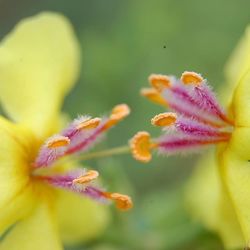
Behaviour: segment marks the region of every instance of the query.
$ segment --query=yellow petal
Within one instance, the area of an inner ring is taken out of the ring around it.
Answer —
[[[225,68],[225,73],[227,80],[227,82],[232,84],[236,84],[249,67],[250,65],[250,25],[246,30],[244,35],[239,42],[237,46],[233,52]]]
[[[246,30],[243,36],[234,50],[227,63],[225,69],[225,73],[227,85],[226,87],[222,88],[221,95],[223,103],[227,105],[231,103],[232,99],[233,93],[237,84],[243,75],[248,69],[250,66],[250,25]]]
[[[71,25],[65,17],[56,13],[47,12],[22,20],[5,38],[0,45],[0,100],[5,110],[11,118],[16,121],[24,123],[40,136],[47,136],[53,129],[58,119],[57,114],[61,107],[64,97],[72,87],[78,77],[79,67],[79,57],[80,53],[77,41]]]
[[[87,198],[80,196],[76,194],[64,191],[60,191],[57,204],[58,220],[61,237],[66,244],[75,244],[83,241],[87,241],[96,238],[102,234],[106,228],[110,219],[110,212],[108,207],[102,204],[100,204]]]
[[[33,207],[36,201],[30,181],[29,174],[29,167],[28,165],[29,159],[32,155],[31,148],[31,141],[33,141],[33,137],[20,127],[15,125],[0,117],[0,136],[1,140],[0,147],[0,188],[1,192],[0,199],[0,235],[10,226],[17,221],[21,219],[29,213]]]
[[[235,90],[232,105],[232,111],[234,115],[236,126],[241,127],[241,126],[245,127],[245,126],[249,127],[250,125],[250,63],[249,65],[249,69],[243,76],[240,80]]]
[[[250,248],[250,197],[249,193],[250,187],[250,145],[249,141],[250,135],[250,128],[237,128],[234,132],[230,143],[223,152],[220,156],[220,159],[223,176],[224,181],[227,187],[234,206],[239,221],[245,238],[245,242]]]
[[[54,222],[54,215],[45,204],[40,204],[30,216],[18,222],[10,231],[0,243],[0,250],[58,250],[62,250],[63,248],[59,239],[58,231],[56,226]]]
[[[205,227],[219,234],[223,242],[226,249],[235,249],[244,246],[244,239],[231,202],[220,178],[216,162],[215,155],[211,153],[202,158],[198,164],[193,175],[190,180],[187,188],[187,200],[190,211],[195,219],[203,223]]]

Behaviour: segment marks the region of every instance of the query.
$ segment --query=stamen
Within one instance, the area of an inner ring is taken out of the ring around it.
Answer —
[[[107,202],[107,200],[110,200],[115,201],[116,205],[117,208],[123,210],[123,211],[131,209],[133,207],[133,203],[131,198],[129,196],[118,193],[113,193],[104,191],[99,188],[91,186],[87,186],[85,190],[82,192],[85,196],[86,195],[91,198],[101,202]]]
[[[39,180],[45,181],[49,184],[55,187],[60,188],[66,189],[74,192],[81,193],[85,194],[85,190],[99,175],[98,171],[90,170],[86,172],[85,169],[74,169],[74,170],[67,172],[64,174],[57,175],[39,176],[35,176],[33,177]]]
[[[112,111],[109,119],[105,118],[102,121],[99,125],[99,126],[94,129],[91,132],[87,137],[78,137],[73,141],[72,146],[70,146],[66,153],[67,155],[71,154],[82,151],[81,152],[85,151],[94,145],[104,132],[116,124],[130,113],[130,111],[129,107],[125,104],[122,104],[115,106]]]
[[[113,109],[111,113],[111,117],[110,117],[111,119],[120,120],[124,118],[130,114],[130,107],[129,109],[128,105],[124,104],[119,104],[121,105],[116,105]]]
[[[103,130],[105,130],[115,125],[120,121],[130,114],[130,108],[125,104],[119,104],[121,105],[116,105],[113,109],[111,113],[110,118],[109,118],[104,126]]]
[[[171,126],[171,130],[164,129],[165,134],[157,139],[153,139],[154,143],[151,142],[150,135],[146,132],[139,132],[133,137],[130,143],[131,150],[134,158],[140,161],[146,162],[150,161],[152,157],[151,153],[151,149],[155,147],[157,151],[167,154],[173,154],[191,152],[198,152],[200,148],[208,145],[222,143],[230,140],[233,129],[233,124],[219,104],[213,92],[207,84],[207,82],[199,73],[185,71],[179,80],[171,76],[171,78],[163,75],[150,75],[149,80],[155,89],[154,93],[151,89],[142,89],[141,94],[158,103],[158,95],[166,101],[169,108],[177,113],[168,112],[157,115],[151,119],[151,123],[156,126],[160,126],[164,127]]]
[[[110,128],[116,124],[130,113],[129,107],[125,104],[121,104],[114,107],[109,118],[105,118],[101,119],[97,117],[92,119],[88,116],[81,116],[76,119],[65,129],[58,135],[53,136],[48,139],[41,148],[33,166],[37,168],[40,167],[47,167],[52,165],[55,161],[64,156],[67,156],[76,153],[85,151],[95,144],[102,136],[106,130]]]
[[[231,125],[234,125],[233,121],[230,120],[225,113],[218,103],[214,94],[209,87],[209,86],[204,83],[200,86],[195,87],[193,91],[193,97],[196,101],[197,105],[202,109],[207,111],[221,119],[223,121]]]
[[[101,120],[100,118],[92,118],[94,119],[90,119],[82,122],[83,123],[78,124],[77,129],[77,130],[92,129],[96,128],[99,124],[100,124]]]
[[[149,81],[154,88],[159,92],[162,92],[162,90],[169,87],[171,83],[171,81],[169,77],[165,75],[157,74],[153,74],[149,76]]]
[[[70,123],[61,133],[61,135],[68,137],[71,139],[80,133],[81,133],[81,135],[87,131],[88,133],[89,131],[90,130],[85,130],[85,131],[77,129],[79,128],[77,127],[81,128],[81,124],[83,124],[88,121],[92,119],[91,118],[90,116],[79,116]]]
[[[168,106],[166,101],[159,93],[155,88],[142,88],[140,94],[145,97],[147,98],[151,101],[157,104],[159,104],[165,107]]]
[[[227,116],[223,110],[218,103],[212,91],[207,84],[205,79],[198,73],[185,71],[182,75],[181,81],[176,79],[173,76],[171,79],[171,86],[169,83],[167,87],[161,84],[159,89],[156,85],[156,87],[165,101],[167,102],[170,108],[178,113],[191,118],[194,118],[199,121],[214,127],[224,127],[226,123],[233,126],[233,123]],[[153,82],[157,80],[161,83],[160,79],[165,76],[159,75],[152,75],[148,78]]]
[[[73,180],[73,183],[76,184],[76,183],[79,184],[85,184],[90,182],[96,179],[98,179],[96,178],[100,175],[99,174],[97,171],[93,170],[89,170],[89,171],[85,173],[81,176]]]
[[[195,72],[192,72],[187,71],[183,72],[183,73],[181,77],[181,81],[185,84],[190,84],[199,85],[204,81],[203,77],[199,74]]]
[[[202,98],[198,97],[194,98],[196,96],[195,91],[195,88],[201,88],[200,87],[199,85],[194,88],[188,90],[191,92],[189,93],[187,88],[183,85],[180,85],[178,81],[172,86],[173,87],[164,90],[162,94],[163,94],[164,98],[167,99],[170,108],[176,112],[187,117],[194,118],[199,121],[210,125],[214,127],[222,127],[225,125],[224,121],[223,121],[209,109],[206,108],[203,104],[204,100],[199,100]]]
[[[45,176],[34,176],[37,180],[44,181],[51,185],[55,187],[64,189],[80,194],[101,202],[107,202],[108,200],[112,200],[116,202],[116,207],[124,211],[129,209],[133,207],[133,202],[129,196],[117,193],[106,192],[99,188],[94,186],[90,185],[90,181],[91,182],[98,177],[99,173],[93,170],[86,172],[82,169],[76,169],[63,175]]]
[[[111,193],[105,192],[105,195],[107,198],[112,200],[115,201],[116,205],[116,206],[118,209],[126,211],[127,210],[131,209],[133,207],[133,203],[130,197],[129,196],[118,193]]]
[[[154,146],[154,145],[151,141],[150,135],[148,132],[142,131],[140,132],[139,132],[131,139],[130,144],[131,149],[133,157],[137,160],[143,162],[149,162],[152,158],[151,152],[150,151]]]
[[[212,127],[199,122],[193,119],[183,118],[185,117],[179,117],[176,122],[175,124],[175,128],[179,131],[185,134],[200,137],[230,137],[231,133],[228,131],[220,130],[222,129]]]
[[[60,135],[54,135],[48,139],[40,149],[39,153],[33,165],[34,168],[46,167],[51,165],[55,160],[63,156],[66,152],[67,148],[71,141],[68,137]]]
[[[176,122],[177,116],[175,113],[169,112],[165,112],[167,113],[162,113],[157,115],[151,119],[151,124],[155,126],[168,126],[172,125]]]
[[[196,153],[198,153],[201,148],[208,145],[216,144],[228,141],[229,138],[206,138],[208,139],[202,138],[184,136],[182,137],[179,135],[174,135],[170,136],[162,137],[158,143],[158,148],[160,152],[170,155],[181,153],[185,154],[189,152]]]
[[[59,135],[55,135],[57,136],[54,136],[50,138],[49,139],[46,144],[47,144],[48,149],[49,148],[54,148],[63,147],[69,145],[70,141],[71,140],[67,137]]]
[[[177,101],[175,104],[174,101],[171,100],[169,103],[170,107],[179,114],[189,118],[191,119],[193,118],[200,122],[211,126],[217,128],[225,126],[219,122],[215,121],[211,119],[203,113],[199,112],[199,110],[195,109],[192,110],[188,105],[186,106],[185,106],[181,103]]]
[[[173,104],[172,108],[178,110],[180,106],[180,110],[187,110],[186,114],[187,113],[193,113],[192,117],[196,117],[197,120],[202,120],[206,123],[214,124],[216,126],[224,124],[224,120],[221,120],[221,115],[217,114],[223,113],[218,104],[215,97],[214,97],[213,93],[206,84],[204,80],[201,85],[197,86],[191,86],[193,85],[186,86],[181,84],[177,81],[171,89],[164,91],[165,98],[168,98],[170,108],[172,103]],[[181,111],[180,113],[185,112]]]

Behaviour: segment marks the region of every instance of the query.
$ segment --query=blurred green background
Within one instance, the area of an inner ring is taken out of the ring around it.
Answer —
[[[0,34],[1,38],[22,18],[47,10],[59,11],[69,17],[75,28],[81,44],[83,61],[81,78],[75,88],[66,99],[64,110],[74,117],[78,114],[86,114],[99,115],[110,110],[117,103],[128,103],[133,112],[126,120],[110,132],[108,138],[97,149],[124,145],[139,130],[148,130],[156,137],[161,131],[150,126],[150,118],[164,109],[150,103],[139,95],[140,87],[148,85],[147,78],[150,73],[160,73],[180,75],[184,70],[192,70],[202,73],[216,90],[223,82],[223,67],[234,47],[250,20],[250,0],[212,0],[208,1],[194,0],[92,0],[32,0],[0,0]],[[197,157],[189,157],[185,158],[177,157],[166,158],[162,157],[154,157],[153,161],[146,165],[136,162],[129,156],[117,156],[112,158],[93,160],[85,163],[98,169],[102,173],[104,182],[108,189],[130,194],[135,202],[135,207],[131,212],[121,213],[114,210],[113,222],[102,237],[86,245],[68,249],[86,249],[103,250],[122,249],[211,250],[222,249],[220,241],[216,236],[208,232],[200,225],[192,221],[185,210],[183,202],[183,194],[185,182],[191,173]]]

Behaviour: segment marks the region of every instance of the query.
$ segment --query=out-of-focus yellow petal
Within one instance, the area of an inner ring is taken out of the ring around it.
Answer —
[[[250,65],[250,25],[246,30],[244,35],[239,42],[237,46],[233,52],[227,64],[226,63],[225,72],[226,78],[228,83],[235,84],[238,82],[241,77],[249,67]]]
[[[29,166],[27,164],[32,154],[30,151],[32,149],[31,142],[34,138],[28,132],[19,126],[15,125],[0,117],[0,136],[1,140],[0,147],[0,188],[1,192],[0,199],[0,235],[10,226],[17,221],[21,219],[29,213],[33,207],[36,201],[30,181],[28,171]]]
[[[223,178],[228,190],[240,224],[245,238],[245,242],[250,248],[250,214],[249,210],[250,206],[250,197],[249,193],[250,187],[250,149],[249,144],[250,132],[250,128],[236,128],[232,136],[230,143],[223,152],[220,157],[220,161],[222,170],[222,174]]]
[[[244,246],[244,241],[242,233],[233,208],[232,203],[221,181],[216,162],[215,153],[209,154],[202,158],[198,164],[196,169],[188,184],[187,200],[189,208],[195,219],[201,222],[209,229],[218,233],[220,236],[226,249],[235,249]]]
[[[222,96],[222,101],[227,105],[232,101],[232,97],[236,86],[240,79],[247,70],[249,69],[250,65],[250,26],[246,29],[245,33],[239,42],[229,59],[227,65],[226,63],[225,72],[227,86],[223,88],[222,92],[221,90]]]
[[[5,110],[11,118],[16,121],[24,123],[40,136],[44,136],[51,132],[59,119],[57,115],[62,103],[64,97],[71,88],[78,77],[79,67],[79,47],[71,25],[65,17],[56,13],[45,12],[36,16],[24,19],[6,37],[0,44],[0,100]]]
[[[23,220],[19,221],[8,233],[0,243],[0,250],[62,250],[63,248],[61,244],[56,225],[54,221],[55,217],[51,210],[44,204],[40,204],[31,215]]]
[[[58,216],[59,229],[63,242],[67,244],[76,244],[80,242],[91,240],[99,236],[103,233],[107,226],[110,219],[110,212],[108,207],[104,205],[98,203],[87,198],[80,196],[76,194],[64,191],[60,191],[58,194],[57,210]]]
[[[250,127],[250,63],[249,65],[249,69],[243,76],[240,80],[234,93],[234,95],[232,105],[232,111],[234,115],[235,122],[237,127],[245,126]]]

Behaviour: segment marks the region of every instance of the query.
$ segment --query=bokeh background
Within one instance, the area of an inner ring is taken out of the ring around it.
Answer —
[[[230,54],[250,20],[250,0],[212,0],[208,1],[194,0],[91,0],[14,0],[0,0],[0,34],[1,38],[22,18],[47,10],[58,11],[69,17],[74,26],[82,47],[82,72],[79,82],[66,100],[64,110],[74,117],[78,114],[86,114],[99,115],[111,109],[115,104],[122,103],[129,104],[133,112],[125,121],[110,132],[107,140],[100,145],[99,149],[124,145],[139,130],[148,130],[156,137],[161,131],[150,126],[150,118],[164,109],[150,103],[139,95],[140,88],[147,85],[147,78],[150,73],[162,73],[179,75],[185,70],[192,70],[202,73],[210,82],[214,89],[223,89],[223,68]],[[185,184],[198,157],[173,157],[169,158],[161,157],[154,157],[153,161],[146,165],[136,162],[128,155],[89,161],[85,164],[95,167],[102,173],[104,183],[112,190],[130,194],[135,202],[135,207],[131,212],[125,213],[117,212],[114,208],[112,223],[102,237],[84,245],[69,249],[92,249],[96,250],[135,249],[155,250],[159,249],[174,250],[213,250],[222,249],[221,243],[217,236],[207,231],[199,224],[191,220],[186,210],[183,196],[185,192]]]

